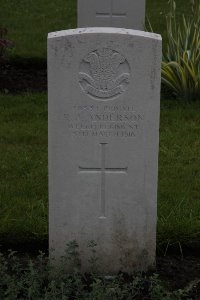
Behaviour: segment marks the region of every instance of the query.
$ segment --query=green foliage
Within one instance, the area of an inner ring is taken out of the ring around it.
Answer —
[[[65,254],[62,258],[62,265],[65,269],[65,265],[68,265],[73,272],[78,272],[80,270],[81,266],[81,262],[79,254],[79,246],[75,240],[73,240],[67,244],[67,246]]]
[[[169,0],[170,6],[170,12],[166,18],[167,28],[167,48],[164,52],[163,56],[162,71],[162,79],[163,85],[167,87],[177,98],[187,101],[194,101],[200,99],[200,0],[191,0],[192,10],[192,16],[186,17],[183,13],[182,19],[179,23],[177,22],[176,11],[176,2],[173,0]]]
[[[102,276],[100,277],[96,276],[84,275],[76,271],[69,274],[65,270],[62,263],[54,266],[42,252],[34,259],[20,257],[16,252],[9,251],[5,254],[0,253],[0,299],[3,300],[76,300],[138,300],[142,299],[151,300],[176,300],[197,299],[200,288],[200,280],[195,280],[183,289],[172,291],[168,291],[164,286],[164,282],[162,282],[157,274],[149,276],[142,274],[127,277],[124,273],[114,277]],[[72,242],[68,247],[66,253],[70,253],[75,244]],[[78,248],[75,245],[75,253]],[[72,261],[74,256],[72,252]],[[66,261],[70,258],[67,256]]]
[[[176,291],[170,292],[164,287],[163,283],[159,278],[158,274],[155,274],[150,278],[151,282],[150,295],[151,295],[150,299],[155,300],[183,300],[194,300],[198,299],[199,294],[200,290],[200,280],[194,280],[183,289],[179,289]]]
[[[157,244],[158,248],[164,248],[169,244],[168,251],[175,247],[178,249],[184,248],[184,246],[191,247],[200,247],[200,194],[199,190],[200,186],[200,141],[199,137],[200,127],[200,120],[199,116],[200,106],[200,102],[195,102],[190,104],[184,103],[180,103],[174,100],[166,100],[161,103],[160,147],[159,158],[159,172],[158,195],[158,215],[157,238]]]
[[[8,241],[13,244],[31,241],[38,242],[48,237],[48,226],[47,222],[48,216],[47,207],[48,197],[47,162],[47,98],[45,94],[38,95],[26,94],[22,96],[6,96],[0,95],[0,117],[1,121],[0,126],[0,223],[0,243],[1,245]]]
[[[40,62],[41,58],[46,60],[47,52],[47,35],[49,32],[69,29],[76,27],[76,0],[40,0],[0,0],[0,17],[1,23],[9,30],[9,38],[14,42],[15,46],[11,54],[14,59],[23,58],[37,58]]]
[[[13,46],[12,42],[8,40],[5,38],[7,34],[7,29],[5,28],[0,27],[0,65],[4,62],[7,57],[7,53],[8,49],[12,47]]]

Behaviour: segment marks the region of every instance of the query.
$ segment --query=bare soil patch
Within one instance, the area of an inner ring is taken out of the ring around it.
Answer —
[[[0,69],[0,92],[8,94],[19,94],[23,93],[28,92],[38,93],[47,91],[47,69],[46,62],[34,60],[28,60],[28,59],[22,62],[20,61],[9,63],[2,65]]]
[[[164,281],[168,283],[168,287],[172,290],[182,289],[186,286],[192,281],[200,278],[200,257],[196,256],[188,256],[183,258],[175,256],[176,257],[170,256],[166,257],[158,257],[157,260],[157,266],[156,273],[159,274],[160,278]]]

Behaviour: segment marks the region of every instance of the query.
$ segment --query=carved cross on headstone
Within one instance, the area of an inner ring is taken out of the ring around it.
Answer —
[[[110,1],[110,11],[109,11],[106,13],[99,11],[101,12],[97,11],[96,14],[96,18],[107,18],[105,19],[109,18],[109,26],[113,26],[113,19],[116,18],[126,18],[127,16],[126,12],[122,13],[124,12],[114,13],[113,6],[113,1],[115,0],[108,0],[106,1]]]
[[[101,167],[83,167],[79,166],[79,173],[83,173],[87,172],[94,173],[100,173],[101,175],[101,214],[100,218],[106,218],[106,173],[111,173],[126,174],[128,169],[128,167],[121,168],[121,167],[116,168],[112,168],[106,167],[106,147],[107,143],[101,143]]]

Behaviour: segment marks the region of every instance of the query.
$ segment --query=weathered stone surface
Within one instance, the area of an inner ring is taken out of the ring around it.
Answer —
[[[143,270],[154,264],[156,243],[157,172],[158,166],[159,122],[161,45],[161,39],[159,35],[131,30],[106,28],[90,28],[63,31],[48,34],[48,74],[49,96],[49,229],[50,248],[55,248],[55,255],[57,259],[62,256],[68,242],[76,240],[79,245],[83,271],[88,271],[91,252],[88,247],[88,243],[92,240],[97,243],[97,256],[99,260],[99,273],[114,274],[119,271],[132,272],[136,270]]]
[[[145,18],[145,0],[78,0],[78,27],[110,27],[127,28],[140,30],[144,30]]]

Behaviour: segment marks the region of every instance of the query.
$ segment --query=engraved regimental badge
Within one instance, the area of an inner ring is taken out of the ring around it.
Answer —
[[[127,88],[130,81],[130,68],[128,63],[124,56],[118,52],[114,50],[106,48],[102,48],[91,52],[83,59],[80,65],[79,80],[81,88],[90,96],[98,100],[109,100],[114,98],[118,96],[124,92]]]

